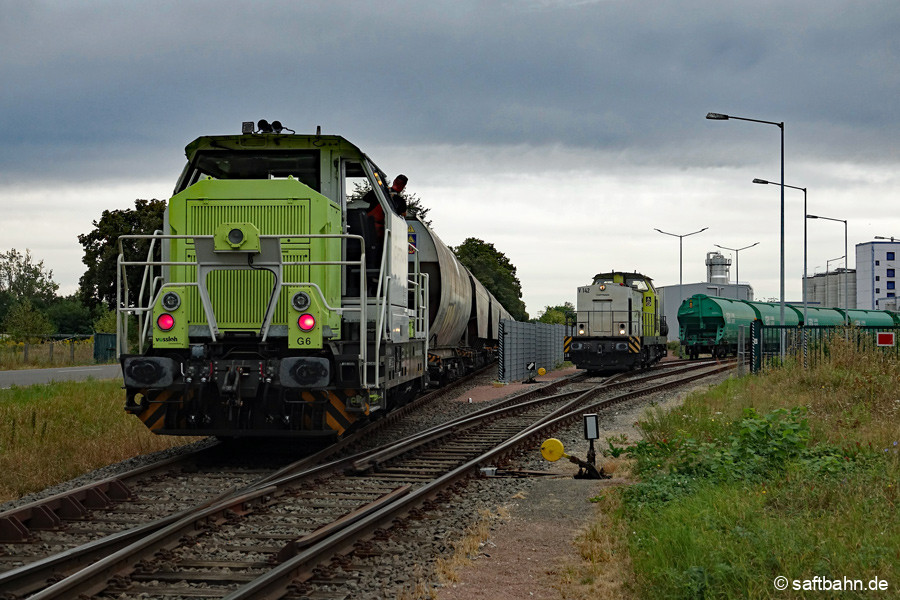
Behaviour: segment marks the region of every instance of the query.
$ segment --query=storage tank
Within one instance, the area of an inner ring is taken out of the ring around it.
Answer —
[[[722,284],[726,285],[729,284],[731,259],[725,258],[719,251],[707,252],[706,262],[707,270],[707,280],[709,283]]]

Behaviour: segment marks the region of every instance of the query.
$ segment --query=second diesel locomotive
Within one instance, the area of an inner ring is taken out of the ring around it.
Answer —
[[[155,433],[169,435],[337,437],[366,419],[407,402],[431,382],[447,380],[487,360],[496,343],[498,321],[510,316],[434,234],[419,221],[398,215],[384,173],[357,147],[340,136],[286,133],[280,123],[245,123],[241,135],[202,136],[186,147],[187,164],[165,211],[163,230],[149,236],[121,236],[120,252],[142,238],[151,246],[148,255],[120,254],[118,276],[118,344],[126,391],[126,408]],[[350,197],[356,183],[368,187],[385,214],[382,229],[369,213],[370,205]],[[127,330],[137,317],[137,352],[129,352],[133,339]],[[127,275],[136,269],[143,274],[136,279]]]
[[[576,312],[571,318],[574,332],[567,357],[580,369],[599,372],[606,371],[621,371],[648,367],[666,356],[668,327],[664,316],[660,315],[658,296],[650,278],[642,274],[614,271],[596,274],[591,284],[577,288]]]

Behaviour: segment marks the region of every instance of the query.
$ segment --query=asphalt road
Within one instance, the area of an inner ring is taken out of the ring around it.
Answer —
[[[42,369],[29,369],[0,371],[0,389],[8,388],[14,385],[19,387],[58,381],[83,381],[90,378],[97,379],[121,379],[121,368],[119,364],[112,365],[78,366]]]

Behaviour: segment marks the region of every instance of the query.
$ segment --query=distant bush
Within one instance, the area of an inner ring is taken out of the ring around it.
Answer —
[[[13,305],[6,317],[3,324],[4,331],[16,342],[24,342],[35,343],[55,332],[54,325],[46,315],[35,308],[29,300],[24,300]]]

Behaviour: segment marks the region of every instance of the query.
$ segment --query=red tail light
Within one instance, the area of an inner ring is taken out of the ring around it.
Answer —
[[[163,331],[169,331],[174,327],[175,323],[175,318],[170,314],[166,313],[160,315],[157,320],[157,327]]]
[[[298,320],[298,325],[301,330],[307,332],[313,329],[316,324],[316,320],[314,316],[307,313],[300,316]]]

